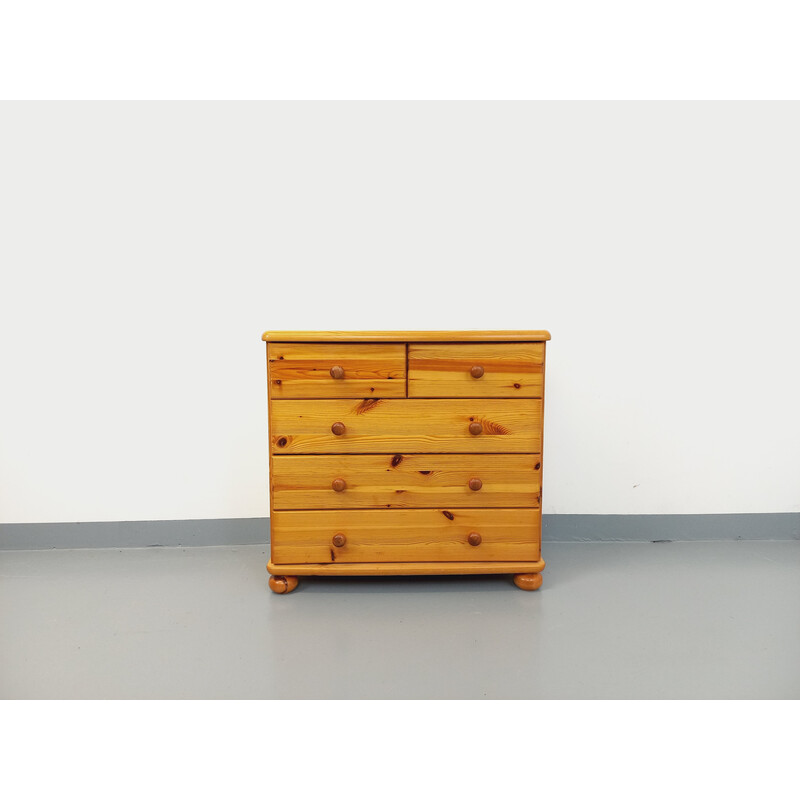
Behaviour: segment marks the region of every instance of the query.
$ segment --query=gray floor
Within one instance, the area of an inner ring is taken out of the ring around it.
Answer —
[[[742,542],[545,544],[545,584],[538,593],[521,592],[502,576],[434,578],[306,578],[291,596],[275,596],[266,588],[266,549],[261,546],[18,551],[0,552],[0,698],[800,698],[800,542]]]

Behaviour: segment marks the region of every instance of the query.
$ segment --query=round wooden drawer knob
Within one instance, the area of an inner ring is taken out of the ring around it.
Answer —
[[[339,436],[343,435],[346,429],[344,424],[341,422],[336,422],[331,426],[331,430],[335,436]]]
[[[473,491],[479,491],[482,487],[482,483],[481,479],[477,478],[471,478],[468,483],[469,488]]]
[[[471,546],[477,546],[481,544],[482,538],[480,534],[476,532],[470,532],[467,538],[468,542]]]
[[[345,535],[341,533],[338,533],[333,536],[332,541],[333,545],[337,547],[343,547],[346,543],[346,539]]]
[[[484,374],[484,367],[477,365],[471,368],[470,373],[473,378],[477,379],[481,378]]]
[[[335,379],[343,379],[345,374],[343,367],[338,365],[331,366],[330,373],[331,377]]]
[[[344,479],[338,478],[333,480],[331,485],[333,490],[336,492],[343,492],[346,488],[346,483]]]
[[[482,432],[482,425],[477,422],[472,422],[469,426],[469,432],[474,436],[480,435]]]

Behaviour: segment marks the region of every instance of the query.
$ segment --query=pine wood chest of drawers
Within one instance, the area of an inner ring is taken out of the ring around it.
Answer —
[[[520,589],[537,590],[542,583],[541,532],[542,460],[545,342],[551,338],[547,331],[418,332],[264,332],[262,339],[267,343],[271,537],[270,586],[277,593],[291,592],[302,575],[511,574]]]

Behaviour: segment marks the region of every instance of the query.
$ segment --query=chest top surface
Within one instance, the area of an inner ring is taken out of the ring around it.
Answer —
[[[439,342],[481,342],[548,341],[551,337],[547,330],[496,330],[488,331],[466,330],[440,331],[265,331],[261,340],[271,342]]]

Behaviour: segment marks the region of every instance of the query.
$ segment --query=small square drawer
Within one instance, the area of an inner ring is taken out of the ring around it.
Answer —
[[[543,394],[544,343],[525,343],[409,344],[408,357],[408,397],[498,397],[541,398]]]
[[[268,362],[270,389],[272,398],[314,399],[319,398],[365,398],[406,397],[406,347],[402,344],[268,343]]]

